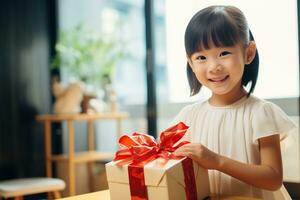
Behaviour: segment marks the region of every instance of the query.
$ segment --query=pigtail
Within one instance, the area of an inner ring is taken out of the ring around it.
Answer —
[[[242,85],[246,87],[251,81],[251,86],[249,91],[248,93],[248,97],[254,91],[256,84],[258,75],[259,67],[259,56],[258,51],[256,48],[256,53],[254,58],[252,62],[250,64],[246,65],[245,66],[243,75],[242,80]],[[250,29],[249,32],[250,41],[255,41],[251,31]]]
[[[202,85],[200,83],[197,79],[197,78],[192,70],[192,69],[188,62],[187,63],[187,73],[188,81],[190,89],[190,96],[196,95],[200,90]]]

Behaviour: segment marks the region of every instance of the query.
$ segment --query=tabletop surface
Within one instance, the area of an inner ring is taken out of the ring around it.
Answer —
[[[70,197],[64,198],[60,200],[100,200],[98,199],[105,200],[110,200],[110,197],[109,190],[102,190],[104,191],[95,192],[81,195]],[[247,200],[260,200],[255,198],[244,197],[230,196],[230,197],[212,198],[212,200]]]

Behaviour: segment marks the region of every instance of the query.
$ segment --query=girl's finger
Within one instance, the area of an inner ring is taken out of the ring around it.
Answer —
[[[186,145],[184,145],[180,147],[173,152],[180,152],[185,151],[186,147]]]
[[[178,151],[180,152],[174,152],[174,155],[177,156],[185,156],[189,153],[182,151]]]

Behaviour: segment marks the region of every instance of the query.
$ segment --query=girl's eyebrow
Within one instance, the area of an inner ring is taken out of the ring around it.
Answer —
[[[203,53],[202,49],[201,51],[196,51],[192,54],[199,54]]]
[[[190,56],[196,57],[204,54],[202,50],[201,52],[199,51],[195,52]]]
[[[205,53],[205,52],[210,50],[214,48],[209,48],[211,49],[205,49],[196,51],[192,54],[201,54]],[[213,47],[216,48],[218,50],[233,50],[234,47]]]

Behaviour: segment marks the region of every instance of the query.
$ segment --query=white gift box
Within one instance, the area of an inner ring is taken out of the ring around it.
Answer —
[[[186,200],[185,184],[184,175],[182,164],[183,159],[177,160],[169,160],[166,164],[162,166],[157,164],[156,160],[150,162],[144,166],[144,170],[145,184],[147,188],[148,200]],[[129,182],[128,169],[128,164],[121,166],[116,165],[116,163],[112,161],[112,162],[106,164],[106,170],[110,193],[111,200],[130,200],[131,198]],[[208,174],[207,170],[200,167],[197,163],[193,162],[194,173],[197,192],[197,199],[201,200],[210,195],[209,182]]]

